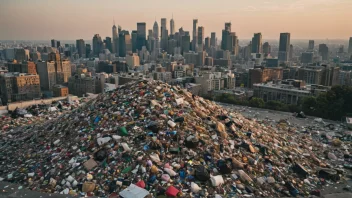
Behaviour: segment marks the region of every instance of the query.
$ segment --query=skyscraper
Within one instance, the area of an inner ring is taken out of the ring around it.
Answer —
[[[172,18],[170,21],[170,34],[173,35],[175,34],[175,23],[173,17]]]
[[[200,49],[203,49],[204,33],[204,28],[203,26],[199,26],[198,29],[198,39],[197,44]]]
[[[289,60],[292,60],[293,56],[293,50],[294,52],[293,46],[294,45],[290,44],[289,56]]]
[[[86,57],[89,57],[91,52],[91,45],[90,44],[86,44],[85,51]]]
[[[99,34],[95,34],[93,38],[93,54],[97,56],[98,56],[100,52],[103,48],[103,42]]]
[[[207,37],[206,36],[204,44],[204,47],[207,51],[210,47],[210,39],[211,38]]]
[[[137,50],[138,34],[136,30],[132,30],[131,35],[132,52],[135,53]]]
[[[141,50],[143,46],[146,46],[146,23],[144,22],[139,22],[141,23],[137,23],[137,49],[140,50]]]
[[[167,23],[167,19],[165,18],[161,18],[161,48],[166,51],[167,51],[168,47],[167,49],[168,41],[168,36]]]
[[[188,31],[185,31],[184,34],[184,36],[182,36],[181,51],[184,55],[184,53],[188,53],[190,49],[190,35]]]
[[[322,57],[322,60],[325,61],[329,59],[329,50],[327,45],[325,44],[319,44],[319,53]]]
[[[227,23],[225,23],[225,27],[222,31],[222,35],[221,48],[223,50],[227,50],[237,56],[238,54],[238,37],[237,37],[235,32],[231,32],[231,23],[229,22]]]
[[[215,32],[211,32],[211,36],[210,45],[214,47],[216,46],[216,33]]]
[[[266,41],[263,45],[263,53],[267,55],[271,53],[271,47],[269,43],[267,42]]]
[[[111,53],[112,51],[112,42],[111,37],[106,37],[106,39],[104,41],[106,49],[108,49]]]
[[[83,39],[79,39],[77,40],[76,41],[76,45],[77,51],[79,55],[79,57],[85,57],[86,52],[85,49],[85,43]]]
[[[290,43],[290,33],[280,33],[280,39],[279,48],[278,57],[279,61],[283,62],[287,62],[289,57]]]
[[[314,49],[314,40],[309,40],[308,51],[313,51]]]
[[[197,47],[198,37],[197,39],[198,35],[197,30],[198,19],[193,19],[193,33],[192,37],[193,35],[192,46],[192,50],[195,51],[196,51]]]
[[[117,28],[115,24],[115,20],[114,23],[114,24],[112,28],[112,52],[118,55],[118,37]]]
[[[51,42],[51,47],[56,47],[54,48],[58,47],[55,45],[57,44],[56,40],[52,39]]]
[[[121,32],[119,34],[119,56],[122,57],[126,57],[126,54],[132,53],[132,49],[131,38],[129,32],[125,30],[121,30]]]
[[[252,53],[262,53],[262,34],[260,33],[255,33],[252,39]]]
[[[155,39],[159,38],[159,27],[157,21],[155,21],[153,27],[153,35]]]
[[[349,44],[348,53],[351,54],[352,54],[352,37],[351,36],[349,40]]]

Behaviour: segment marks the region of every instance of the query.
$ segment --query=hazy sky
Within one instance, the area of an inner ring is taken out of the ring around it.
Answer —
[[[48,40],[52,38],[60,40],[74,40],[80,38],[91,40],[94,34],[98,33],[103,37],[110,36],[114,17],[117,24],[130,31],[136,29],[136,22],[147,22],[147,29],[151,29],[156,17],[160,27],[160,18],[164,17],[168,18],[168,30],[170,20],[173,13],[177,31],[181,26],[192,34],[192,18],[198,18],[200,26],[205,26],[205,37],[210,36],[210,32],[216,31],[218,39],[221,39],[221,31],[224,27],[224,22],[232,21],[232,31],[236,32],[240,39],[251,38],[254,32],[261,32],[264,39],[279,39],[279,32],[291,32],[291,39],[348,39],[352,34],[352,0],[229,0],[0,0],[0,40]]]

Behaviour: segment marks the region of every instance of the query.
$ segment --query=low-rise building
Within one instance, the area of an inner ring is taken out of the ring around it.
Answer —
[[[61,97],[68,96],[69,92],[68,87],[61,85],[55,85],[53,88],[53,93],[54,97]]]
[[[68,86],[69,90],[69,93],[76,96],[81,97],[87,94],[88,93],[97,94],[102,92],[101,80],[97,77],[99,76],[93,77],[87,74],[82,74],[80,75],[76,75],[69,78]]]

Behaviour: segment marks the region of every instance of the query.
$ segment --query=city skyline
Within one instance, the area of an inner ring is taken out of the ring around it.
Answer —
[[[176,31],[181,27],[186,31],[192,32],[192,19],[198,19],[198,26],[204,26],[204,37],[210,37],[211,32],[215,32],[219,41],[224,22],[232,22],[232,30],[241,39],[250,39],[255,31],[262,33],[264,39],[279,39],[281,32],[291,32],[291,39],[339,39],[348,40],[352,33],[352,22],[348,19],[352,15],[349,11],[352,7],[352,3],[348,0],[297,0],[293,1],[283,0],[276,0],[266,1],[252,0],[245,2],[238,2],[223,0],[220,8],[219,3],[205,0],[195,0],[191,2],[182,0],[170,7],[170,2],[155,0],[151,1],[152,3],[141,6],[137,0],[133,0],[122,3],[118,1],[108,0],[103,4],[89,0],[84,1],[78,0],[73,2],[64,0],[59,2],[48,2],[40,0],[25,1],[21,0],[0,0],[0,35],[0,40],[46,40],[54,38],[60,40],[74,40],[78,39],[91,40],[94,34],[100,34],[103,38],[107,36],[111,37],[111,29],[114,17],[116,24],[129,31],[137,30],[137,22],[146,22],[146,30],[153,29],[155,18],[159,26],[161,18],[166,18],[168,25],[173,17]],[[155,10],[159,11],[149,14],[150,10]],[[189,12],[194,7],[196,12]]]

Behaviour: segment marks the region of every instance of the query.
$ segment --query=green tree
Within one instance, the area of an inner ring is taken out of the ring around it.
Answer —
[[[249,102],[249,106],[254,107],[260,108],[264,107],[265,103],[263,100],[264,99],[253,97]]]

